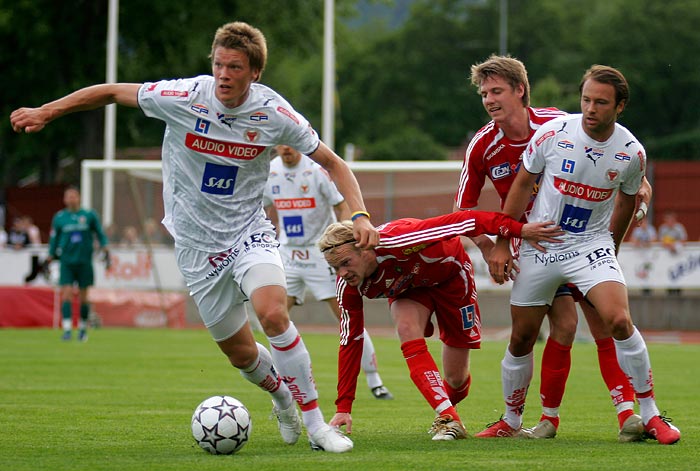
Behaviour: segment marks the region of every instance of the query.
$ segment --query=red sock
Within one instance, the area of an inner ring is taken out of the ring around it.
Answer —
[[[447,381],[443,381],[443,384],[451,403],[454,405],[456,405],[468,396],[469,391],[471,384],[471,375],[469,375],[466,380],[462,385],[457,388],[452,388]]]
[[[634,410],[632,409],[626,409],[618,413],[619,428],[620,427],[621,429],[624,423],[627,419],[628,418],[634,414]]]
[[[553,417],[542,414],[540,420],[540,421],[547,420],[551,422],[554,425],[555,429],[558,429],[559,421],[560,423],[560,418],[558,417]]]
[[[560,407],[564,393],[571,365],[571,346],[564,346],[549,337],[543,352],[541,371],[541,379],[540,394],[543,407],[554,408]]]
[[[439,405],[445,407],[445,403],[449,404],[449,398],[443,386],[443,382],[441,376],[434,360],[428,350],[425,339],[421,338],[405,342],[401,346],[402,351],[407,363],[409,370],[411,379],[433,409],[437,411]],[[459,419],[455,412],[454,418]]]
[[[615,347],[612,337],[596,340],[597,349],[600,369],[604,381],[611,395],[612,401],[615,406],[623,402],[634,402],[635,398],[635,393],[633,387],[620,367],[617,359]]]

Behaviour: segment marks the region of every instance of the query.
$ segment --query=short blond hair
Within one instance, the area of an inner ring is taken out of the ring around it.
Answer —
[[[335,222],[329,225],[319,239],[317,243],[318,248],[327,256],[332,255],[335,248],[355,241],[353,230],[353,223],[349,220],[345,220],[343,221]]]
[[[526,108],[530,105],[530,87],[527,72],[523,63],[519,60],[510,56],[491,55],[486,61],[471,66],[471,83],[479,89],[483,81],[492,76],[497,76],[502,78],[507,82],[515,89],[522,84],[524,88],[524,93],[521,101]]]

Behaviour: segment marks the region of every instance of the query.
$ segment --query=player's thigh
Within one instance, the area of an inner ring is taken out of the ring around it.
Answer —
[[[92,263],[84,263],[77,266],[77,280],[78,286],[82,289],[86,289],[94,284],[94,271]]]
[[[551,306],[558,287],[566,281],[563,273],[562,258],[567,255],[562,253],[560,258],[556,252],[543,254],[532,249],[522,251],[518,260],[520,270],[513,284],[510,299],[510,304],[516,306]]]
[[[61,262],[59,270],[59,286],[71,286],[78,281],[78,265],[74,264],[70,264]]]
[[[424,330],[432,311],[422,303],[407,297],[403,297],[390,300],[390,310],[400,341],[404,342],[417,339],[423,337]]]

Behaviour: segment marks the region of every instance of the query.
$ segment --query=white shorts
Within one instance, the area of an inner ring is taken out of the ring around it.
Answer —
[[[297,306],[303,303],[307,287],[316,300],[324,300],[336,297],[336,275],[334,271],[328,264],[320,250],[315,246],[294,246],[282,245],[279,249],[283,262],[286,274],[287,292],[288,296],[295,297]]]
[[[269,222],[241,235],[234,247],[219,253],[213,253],[182,247],[175,247],[177,263],[193,298],[198,308],[199,314],[204,324],[210,331],[215,340],[220,341],[233,335],[244,325],[247,319],[244,303],[252,292],[259,287],[273,285],[285,286],[284,271],[273,226]],[[264,264],[270,273],[260,277],[258,270],[250,269]]]
[[[532,248],[527,242],[523,243],[519,259],[520,270],[513,284],[510,303],[516,306],[535,306],[550,305],[559,286],[566,283],[574,284],[585,296],[591,288],[602,282],[613,281],[626,284],[622,271],[615,254],[614,244],[610,236],[601,237],[578,245],[556,250],[549,249],[545,254]]]

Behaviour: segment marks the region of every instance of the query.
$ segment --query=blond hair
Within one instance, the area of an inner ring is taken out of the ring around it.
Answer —
[[[518,59],[508,56],[491,55],[486,61],[471,66],[471,83],[479,89],[483,81],[492,76],[497,76],[502,78],[511,85],[514,90],[520,85],[523,84],[524,92],[522,98],[522,103],[527,108],[530,104],[530,87],[527,72],[523,63]]]
[[[333,255],[335,248],[355,241],[353,230],[353,223],[349,220],[343,220],[345,221],[334,222],[327,227],[317,242],[317,246],[326,256]]]

